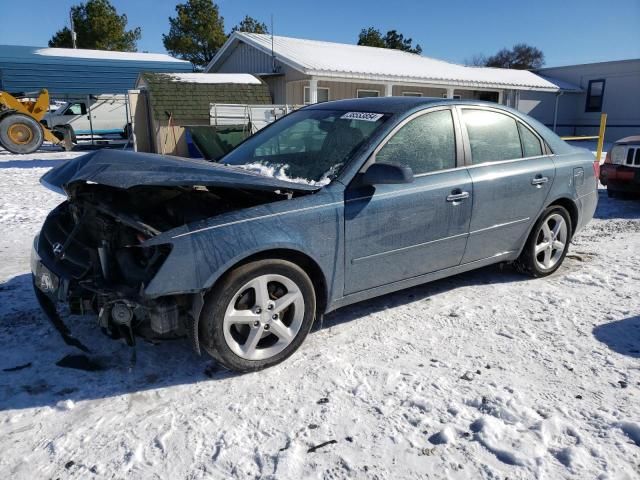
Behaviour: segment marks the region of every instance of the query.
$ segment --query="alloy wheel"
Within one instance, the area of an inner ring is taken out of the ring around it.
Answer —
[[[230,349],[241,358],[248,360],[264,360],[272,357],[283,351],[296,337],[303,323],[305,308],[304,299],[302,293],[294,281],[282,275],[269,274],[256,277],[241,287],[233,297],[226,309],[223,323],[224,339]]]
[[[540,228],[537,234],[536,239],[534,255],[537,267],[542,270],[552,270],[561,259],[568,239],[568,229],[566,221],[560,214],[554,213],[545,219]]]

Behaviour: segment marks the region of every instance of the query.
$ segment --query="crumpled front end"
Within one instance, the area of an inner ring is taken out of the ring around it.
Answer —
[[[124,222],[115,215],[111,215],[99,206],[88,203],[66,201],[50,213],[34,242],[31,265],[36,293],[43,308],[61,333],[70,335],[57,315],[55,304],[59,302],[67,303],[72,314],[97,313],[99,326],[113,338],[123,337],[133,345],[135,332],[151,338],[185,334],[187,313],[191,307],[192,299],[187,295],[150,299],[144,297],[144,289],[170,253],[171,245],[144,246],[144,242],[153,234],[146,225],[136,226],[135,221]]]
[[[202,292],[184,285],[184,268],[189,259],[181,257],[171,263],[179,266],[163,276],[163,285],[171,287],[152,295],[147,293],[147,288],[172,252],[171,238],[163,233],[197,224],[222,214],[311,193],[318,189],[281,181],[209,163],[131,152],[98,151],[69,161],[49,171],[41,180],[44,186],[67,196],[67,200],[50,213],[34,243],[32,266],[36,294],[44,310],[68,343],[76,344],[57,314],[56,303],[68,303],[73,314],[96,313],[101,328],[112,337],[123,337],[132,345],[136,334],[155,339],[183,335],[190,332],[202,300]]]

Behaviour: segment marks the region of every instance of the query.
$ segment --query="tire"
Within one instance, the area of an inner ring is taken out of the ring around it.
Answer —
[[[39,122],[26,115],[17,113],[13,113],[0,118],[0,144],[7,150],[15,154],[27,154],[32,153],[40,148],[44,140],[44,133],[42,127]]]
[[[566,255],[573,232],[570,216],[566,209],[560,206],[552,205],[545,210],[534,226],[520,256],[515,262],[516,269],[522,272],[537,278],[548,276],[555,272],[562,264]],[[558,233],[554,232],[558,225]],[[549,237],[555,233],[555,237]]]
[[[240,372],[255,371],[278,364],[294,353],[305,339],[313,323],[316,310],[316,295],[310,278],[299,266],[284,260],[268,259],[249,263],[236,268],[226,275],[206,297],[199,323],[199,335],[202,347],[214,358],[228,369]]]

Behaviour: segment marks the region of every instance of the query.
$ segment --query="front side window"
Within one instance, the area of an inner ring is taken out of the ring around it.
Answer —
[[[541,143],[537,136],[528,128],[522,124],[518,123],[522,144],[522,149],[525,157],[530,157],[541,156],[543,152]]]
[[[69,105],[64,114],[65,115],[81,115],[86,114],[86,108],[84,103],[74,103]]]
[[[251,137],[220,160],[220,163],[252,171],[259,174],[284,180],[315,185],[325,185],[337,176],[352,155],[387,119],[387,115],[369,112],[353,112],[326,110],[303,109],[290,114]]]
[[[323,87],[317,87],[317,103],[320,103],[329,101],[329,88]],[[310,87],[305,86],[304,89],[304,104],[310,104],[311,102]]]
[[[468,134],[472,160],[473,164],[522,158],[522,152],[519,133],[516,121],[508,115],[492,111],[473,109],[463,109],[463,118]]]
[[[604,92],[605,84],[605,80],[593,80],[589,81],[587,93],[585,112],[601,112],[602,110]]]
[[[387,143],[376,153],[376,162],[398,163],[409,166],[416,175],[456,167],[456,153],[454,128],[451,110],[442,110],[425,114],[411,120],[401,127]]]

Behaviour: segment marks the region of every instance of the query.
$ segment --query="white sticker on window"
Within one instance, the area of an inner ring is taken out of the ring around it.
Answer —
[[[359,120],[371,122],[375,122],[384,116],[384,114],[377,113],[363,112],[348,112],[341,116],[340,119],[351,120]]]

